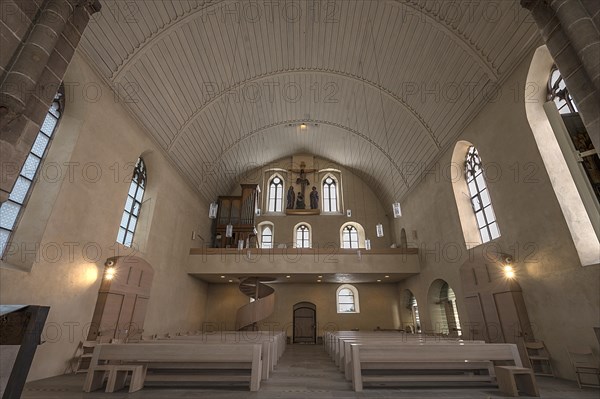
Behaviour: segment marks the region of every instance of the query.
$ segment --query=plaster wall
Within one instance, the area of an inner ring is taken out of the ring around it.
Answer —
[[[43,334],[44,343],[38,347],[29,378],[33,380],[61,374],[70,369],[72,358],[80,341],[85,340],[94,309],[106,259],[111,256],[132,254],[143,258],[153,266],[155,275],[145,323],[145,333],[174,332],[198,328],[204,318],[206,284],[186,274],[189,248],[195,245],[191,240],[193,230],[208,238],[208,226],[199,225],[208,212],[199,197],[166,160],[157,146],[124,109],[109,87],[103,83],[77,53],[65,76],[65,110],[37,182],[14,237],[11,252],[0,268],[0,304],[37,304],[51,306],[50,313]],[[115,243],[116,236],[136,159],[143,154],[148,170],[148,184],[133,248],[127,248]]]
[[[378,326],[383,329],[396,329],[400,326],[398,298],[396,294],[397,284],[355,284],[359,294],[360,306],[360,313],[352,314],[338,314],[336,306],[336,291],[341,284],[301,284],[287,283],[285,284],[270,284],[275,290],[275,309],[272,315],[259,323],[259,327],[266,329],[285,330],[290,338],[293,333],[293,306],[300,302],[310,302],[316,305],[317,329],[317,335],[321,337],[324,331],[359,329],[369,331],[374,329]],[[209,284],[206,311],[206,326],[223,330],[234,329],[237,309],[249,302],[249,298],[240,292],[236,284]]]
[[[452,186],[450,167],[453,148],[448,148],[433,168],[402,202],[403,217],[394,221],[396,234],[404,227],[408,234],[409,246],[420,247],[421,273],[398,284],[398,295],[402,296],[405,289],[410,289],[418,301],[423,328],[433,330],[428,292],[433,280],[444,279],[455,292],[461,323],[469,322],[464,306],[462,286],[459,275],[460,266],[472,256],[491,260],[493,254],[500,252],[513,256],[517,280],[521,287],[536,339],[544,341],[553,359],[555,369],[560,377],[575,379],[566,351],[566,345],[588,345],[598,355],[598,343],[592,328],[600,326],[600,269],[598,265],[582,267],[526,117],[525,103],[531,96],[530,90],[545,90],[545,87],[524,87],[531,59],[530,55],[516,70],[466,128],[457,139],[469,141],[477,147],[487,172],[487,182],[502,236],[487,244],[476,246],[471,252],[467,251]],[[490,260],[489,265],[499,266]],[[460,170],[465,166],[455,165]]]
[[[266,212],[269,178],[275,173],[282,174],[286,182],[284,189],[284,207],[285,205],[285,194],[291,178],[287,170],[297,168],[289,157],[269,164],[262,168],[258,168],[250,171],[240,178],[240,183],[249,183],[259,184],[261,188],[261,216],[256,218],[256,223],[271,222],[274,226],[274,244],[284,244],[291,248],[295,239],[294,227],[301,222],[308,223],[311,227],[312,235],[311,239],[313,248],[340,248],[340,229],[346,222],[354,222],[359,224],[365,229],[365,238],[370,239],[372,248],[388,248],[394,240],[389,217],[391,212],[391,204],[389,209],[383,207],[377,195],[365,181],[350,170],[334,162],[317,157],[314,158],[315,169],[322,170],[340,170],[342,179],[337,184],[341,186],[340,201],[340,212],[334,213],[321,213],[321,215],[290,215]],[[307,197],[311,186],[316,186],[320,196],[320,208],[322,208],[322,191],[321,180],[328,172],[309,174],[310,186],[307,190]],[[379,222],[384,226],[384,237],[376,237],[376,226]],[[238,185],[230,195],[240,195],[241,191]],[[347,217],[346,213],[347,209],[351,210],[351,217]],[[309,207],[307,198],[307,209]]]

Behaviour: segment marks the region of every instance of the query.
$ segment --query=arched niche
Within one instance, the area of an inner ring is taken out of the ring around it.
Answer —
[[[406,289],[402,292],[400,304],[401,306],[400,312],[401,314],[402,325],[404,329],[407,333],[417,333],[421,332],[421,324],[419,312],[418,303],[414,294],[410,289]]]
[[[449,336],[459,336],[462,334],[456,299],[454,292],[447,282],[441,279],[436,279],[431,284],[428,293],[428,308],[430,315],[430,320],[434,333]]]

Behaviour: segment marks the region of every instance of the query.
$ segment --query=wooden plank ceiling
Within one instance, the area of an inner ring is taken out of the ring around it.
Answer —
[[[535,24],[517,1],[390,0],[186,1],[102,1],[103,9],[89,25],[81,42],[83,53],[96,70],[123,98],[136,100],[123,103],[161,147],[184,176],[210,201],[230,192],[239,174],[250,168],[301,152],[311,153],[337,162],[359,173],[388,202],[399,200],[418,182],[414,167],[433,163],[492,96],[495,90],[539,40]],[[308,129],[300,130],[299,123],[307,123]]]

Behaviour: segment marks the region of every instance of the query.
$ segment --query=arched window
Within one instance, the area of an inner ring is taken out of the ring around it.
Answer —
[[[28,200],[37,177],[38,171],[47,152],[62,113],[62,94],[60,91],[55,97],[37,135],[36,139],[25,162],[22,167],[7,201],[1,204],[0,211],[0,253],[3,256],[8,243],[16,227]]]
[[[535,91],[525,102],[527,118],[555,194],[570,232],[582,266],[595,265],[600,262],[600,222],[597,216],[600,208],[600,179],[590,179],[590,168],[598,168],[598,155],[578,114],[570,111],[578,109],[572,101],[548,50],[545,45],[538,48],[533,56],[527,77],[526,87],[541,87],[548,86],[548,91]]]
[[[359,240],[357,228],[352,225],[348,225],[342,229],[342,248],[351,249],[355,248],[359,248]]]
[[[353,286],[348,284],[344,284],[337,289],[336,295],[337,313],[360,313],[359,305],[359,301],[358,290]]]
[[[474,146],[470,146],[468,150],[465,165],[465,174],[471,202],[481,237],[482,243],[488,242],[500,236],[500,232],[498,226],[485,180],[482,163],[477,150]]]
[[[264,222],[259,224],[260,238],[260,247],[264,249],[269,249],[273,248],[274,238],[274,227],[272,223],[268,222]]]
[[[276,175],[269,181],[268,198],[268,212],[283,212],[283,193],[284,181],[280,176]]]
[[[574,151],[583,170],[588,179],[596,198],[597,202],[600,203],[600,158],[582,121],[575,103],[571,96],[558,68],[554,64],[548,83],[548,92],[547,99],[554,102],[562,118],[572,145],[572,151]]]
[[[338,193],[337,182],[332,176],[328,175],[323,181],[322,193],[323,203],[323,212],[338,212]]]
[[[558,68],[554,65],[551,72],[550,78],[548,81],[548,100],[553,101],[556,105],[560,114],[571,113],[578,113],[578,110],[572,97],[571,96]]]
[[[146,188],[147,178],[147,174],[145,165],[143,160],[140,156],[137,161],[135,166],[132,180],[130,184],[129,190],[124,209],[117,237],[117,241],[127,247],[131,247],[138,222],[144,194]]]
[[[295,248],[311,248],[311,235],[310,226],[303,223],[296,226],[295,231]]]
[[[365,248],[365,232],[363,227],[359,223],[353,222],[347,222],[342,225],[340,229],[340,247],[344,249],[348,249]]]

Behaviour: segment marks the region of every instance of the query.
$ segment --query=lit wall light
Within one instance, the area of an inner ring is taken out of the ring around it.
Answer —
[[[114,279],[114,278],[116,274],[116,268],[111,266],[111,267],[106,268],[105,273],[105,279],[110,280]]]
[[[307,129],[307,125],[304,123],[302,123],[299,125],[301,130],[305,130]]]
[[[384,236],[383,225],[380,223],[376,225],[376,233],[377,237],[382,237]]]
[[[511,257],[507,257],[504,261],[503,271],[506,278],[511,279],[515,278],[515,273],[514,269],[512,265],[512,259]]]
[[[366,239],[365,242],[365,248],[367,251],[371,250],[371,243],[370,239]]]
[[[513,268],[511,267],[513,266],[506,265],[508,266],[504,266],[504,273],[507,278],[511,279],[515,277],[515,273]]]
[[[116,272],[115,261],[111,259],[108,259],[105,263],[105,271],[104,278],[107,280],[111,280],[115,278]]]

